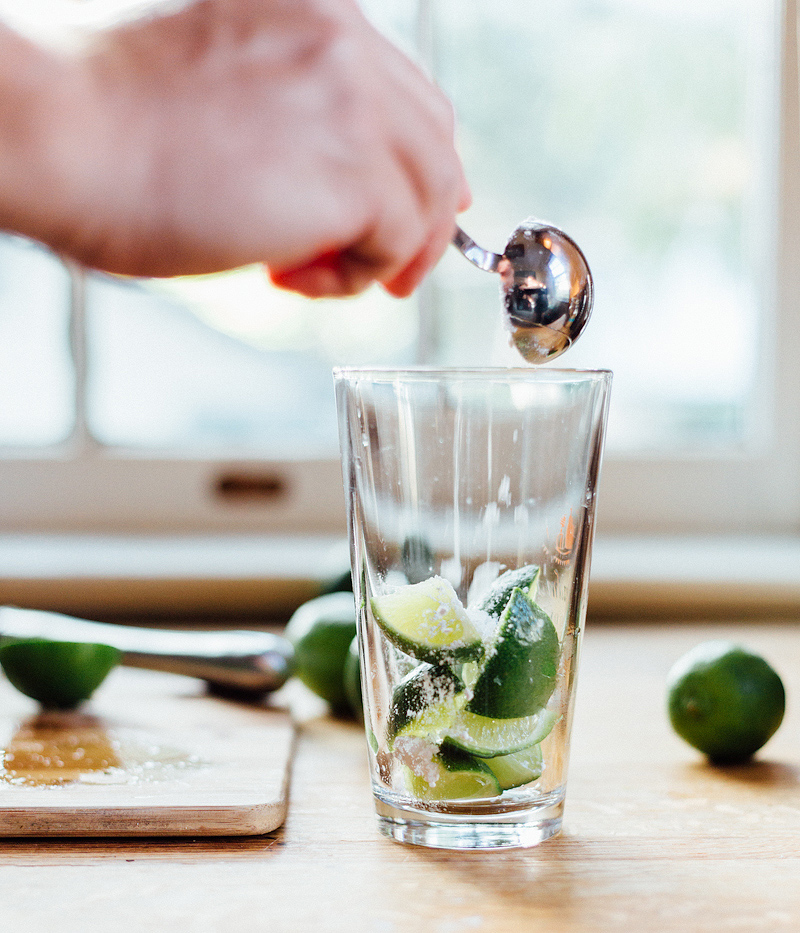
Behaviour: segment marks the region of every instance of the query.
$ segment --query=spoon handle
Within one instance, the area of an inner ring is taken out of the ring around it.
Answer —
[[[259,631],[216,631],[165,630],[87,621],[53,612],[6,607],[0,607],[0,637],[43,638],[50,640],[103,643],[122,650],[124,665],[182,674],[206,680],[212,688],[266,693],[281,687],[291,674],[293,649],[287,640],[275,634]]]
[[[482,270],[490,272],[497,272],[502,255],[485,250],[476,244],[461,228],[457,226],[452,242],[470,262]]]

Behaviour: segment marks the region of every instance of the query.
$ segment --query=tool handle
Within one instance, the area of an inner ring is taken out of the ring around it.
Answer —
[[[39,638],[63,641],[103,643],[119,649],[126,665],[187,675],[205,680],[216,689],[264,693],[271,692],[284,684],[292,672],[293,648],[287,640],[276,634],[253,630],[175,631],[88,621],[59,613],[0,606],[0,637]]]

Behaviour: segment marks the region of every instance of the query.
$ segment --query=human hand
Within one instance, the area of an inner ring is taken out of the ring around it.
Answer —
[[[454,232],[456,212],[469,205],[469,193],[453,143],[453,114],[449,103],[421,72],[367,22],[354,0],[198,0],[174,12],[161,12],[97,32],[70,58],[59,90],[61,118],[41,131],[50,133],[51,183],[45,186],[49,210],[38,212],[32,229],[21,229],[91,267],[124,274],[151,276],[208,273],[261,261],[277,284],[311,296],[352,295],[379,281],[394,295],[409,295],[444,252]]]

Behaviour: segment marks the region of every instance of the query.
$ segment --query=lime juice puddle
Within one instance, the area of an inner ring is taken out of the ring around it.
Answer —
[[[150,736],[137,730],[113,726],[94,716],[74,711],[46,711],[23,722],[3,736],[2,757],[0,761],[0,781],[17,786],[41,787],[74,784],[126,785],[173,779],[180,772],[204,767],[205,763],[198,757],[178,749],[160,745]]]

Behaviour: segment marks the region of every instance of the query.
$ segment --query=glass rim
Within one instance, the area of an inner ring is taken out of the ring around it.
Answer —
[[[334,379],[342,380],[354,377],[381,380],[404,378],[423,380],[438,377],[474,379],[490,378],[499,381],[505,380],[512,381],[558,378],[579,381],[607,380],[614,375],[610,369],[576,369],[541,367],[442,367],[418,365],[401,367],[385,366],[335,366],[332,371]]]

